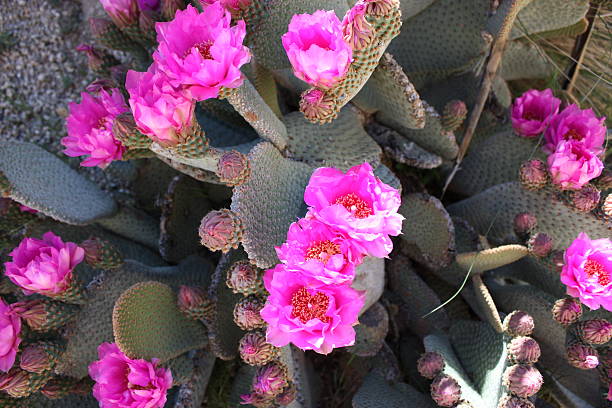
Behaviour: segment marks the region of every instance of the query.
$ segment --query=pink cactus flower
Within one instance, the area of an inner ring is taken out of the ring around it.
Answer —
[[[554,117],[545,133],[545,141],[544,150],[548,153],[554,152],[559,144],[564,141],[572,140],[581,142],[584,146],[595,154],[601,153],[603,149],[602,147],[606,136],[605,117],[597,118],[591,109],[581,110],[577,105],[573,104],[564,109],[563,111]]]
[[[231,15],[217,2],[209,6],[201,14],[191,4],[184,10],[178,10],[173,21],[156,24],[159,45],[153,56],[160,69],[167,74],[173,86],[185,88],[193,98],[199,101],[217,97],[221,87],[236,88],[242,85],[244,78],[239,68],[250,61],[251,56],[248,48],[242,44],[247,31],[244,21],[238,21],[235,26],[230,27]]]
[[[352,48],[344,39],[340,21],[333,11],[319,10],[312,14],[301,14],[293,16],[288,27],[288,32],[282,36],[282,42],[296,77],[314,86],[322,88],[330,88],[339,82],[347,73],[352,60]]]
[[[561,282],[567,286],[567,293],[571,296],[579,298],[582,303],[591,309],[597,309],[602,305],[607,311],[612,311],[612,241],[608,238],[591,240],[586,233],[580,233],[564,253],[564,264],[561,274]]]
[[[375,176],[371,167],[367,162],[349,169],[346,173],[334,168],[318,168],[312,175],[305,191],[304,198],[310,209],[308,216],[317,218],[331,227],[345,234],[353,240],[353,245],[360,249],[362,253],[378,257],[386,257],[391,251],[393,246],[389,235],[395,236],[400,234],[404,217],[397,212],[401,203],[400,194],[396,189],[382,182]]]
[[[224,8],[232,13],[236,13],[247,8],[251,4],[251,0],[200,0],[200,2],[203,7],[207,7],[217,2],[219,2]]]
[[[0,371],[7,373],[14,364],[21,340],[20,334],[21,332],[21,320],[17,315],[13,313],[11,307],[0,297]]]
[[[355,340],[355,332],[353,327],[357,322],[358,314],[364,303],[364,294],[353,289],[346,285],[329,285],[302,273],[295,267],[279,264],[274,268],[266,271],[264,275],[264,284],[269,293],[266,304],[259,314],[268,324],[266,336],[267,342],[277,347],[281,347],[291,343],[304,350],[312,350],[326,355],[335,348],[353,345]]]
[[[26,238],[9,254],[13,260],[5,263],[5,275],[27,295],[34,293],[45,294],[56,294],[64,292],[70,285],[72,281],[72,271],[84,259],[85,251],[75,243],[62,241],[60,237],[49,231],[43,235],[42,239]]]
[[[100,0],[100,2],[107,13],[110,16],[114,23],[120,27],[124,27],[138,22],[138,5],[135,0]]]
[[[560,142],[554,153],[548,156],[547,162],[550,175],[553,183],[565,190],[579,190],[591,180],[597,177],[601,174],[604,166],[600,159],[582,143],[574,140]]]
[[[531,89],[515,100],[511,112],[512,125],[517,134],[521,136],[530,138],[538,135],[545,131],[553,118],[558,113],[561,102],[558,98],[554,97],[551,89],[546,89],[542,91]]]
[[[276,248],[279,259],[286,264],[299,266],[303,273],[327,284],[339,284],[352,281],[355,273],[355,266],[362,262],[363,255],[350,239],[338,231],[332,229],[327,225],[315,219],[302,219],[290,225],[287,241],[281,246]]]
[[[19,208],[21,212],[25,212],[29,213],[34,214],[38,213],[38,211],[27,206],[23,205],[19,205]]]
[[[68,136],[63,138],[61,142],[66,148],[63,152],[70,157],[89,156],[81,162],[81,166],[90,167],[97,166],[101,168],[107,167],[112,161],[121,159],[126,148],[114,137],[112,127],[114,118],[120,114],[126,112],[128,108],[121,93],[116,87],[109,92],[101,88],[97,97],[84,92],[81,94],[82,100],[80,104],[72,102],[68,104],[70,113],[66,121]]]
[[[158,366],[158,358],[148,361],[141,359],[130,359],[113,343],[102,343],[98,348],[99,360],[92,363],[89,367],[89,375],[96,383],[93,388],[93,395],[98,401],[101,408],[162,408],[166,402],[167,390],[172,387],[172,376],[170,370]]]
[[[164,146],[173,146],[180,142],[182,134],[191,130],[194,118],[195,101],[187,95],[171,85],[166,75],[157,69],[157,64],[152,64],[147,72],[128,71],[126,78],[126,89],[130,95],[129,102],[136,123],[139,130],[156,142]]]

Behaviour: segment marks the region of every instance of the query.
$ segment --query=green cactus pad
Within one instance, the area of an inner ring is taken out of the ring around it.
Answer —
[[[400,182],[396,175],[384,164],[380,164],[379,166],[374,169],[374,175],[380,179],[383,182],[398,190],[401,194],[402,187]]]
[[[519,79],[545,78],[552,74],[553,66],[543,53],[543,51],[539,50],[536,46],[530,43],[525,43],[517,41],[509,42],[508,47],[504,52],[500,69],[500,75],[507,81]]]
[[[570,26],[580,21],[586,14],[589,8],[589,0],[572,0],[564,1],[560,3],[555,0],[537,0],[531,2],[520,11],[518,15],[511,33],[511,38],[513,39],[529,35],[558,29]]]
[[[454,0],[438,0],[417,15],[406,21],[400,34],[390,45],[388,50],[396,59],[411,79],[413,74],[426,74],[430,76],[437,73],[448,74],[456,72],[469,65],[485,51],[487,44],[481,34],[487,22],[490,0],[475,0],[467,2],[458,2]]]
[[[390,384],[382,377],[375,373],[371,373],[366,376],[363,383],[354,396],[352,400],[352,408],[403,408],[408,407],[433,408],[438,407],[429,396],[421,393],[411,386],[407,384]]]
[[[413,0],[411,1],[400,1],[400,7],[402,15],[402,20],[405,21],[416,15],[431,5],[436,0]]]
[[[553,248],[563,250],[568,247],[580,232],[586,232],[592,239],[610,236],[612,229],[612,222],[601,220],[589,213],[577,213],[555,197],[554,193],[546,190],[532,191],[524,190],[518,182],[500,184],[488,189],[472,197],[449,206],[449,212],[465,219],[480,233],[484,234],[488,231],[487,237],[495,243],[518,242],[513,226],[514,218],[517,214],[527,212],[535,216],[538,221],[538,231],[548,233],[553,239]]]
[[[228,89],[222,94],[253,128],[262,139],[270,141],[273,144],[280,150],[284,149],[287,143],[287,130],[282,121],[278,118],[274,112],[265,102],[262,97],[248,79],[245,79],[243,84],[239,88],[233,89]]]
[[[399,65],[389,53],[385,53],[381,59],[379,64],[366,84],[352,101],[361,109],[369,113],[376,113],[376,120],[391,128],[402,128],[419,129],[425,126],[425,113],[422,101],[412,84]]]
[[[424,129],[417,129],[399,128],[395,129],[405,138],[416,143],[421,147],[430,152],[448,160],[454,159],[458,152],[458,146],[453,132],[443,130],[440,115],[436,112],[434,108],[430,107],[425,104],[426,112],[426,120]]]
[[[117,213],[110,217],[102,218],[96,221],[99,225],[119,235],[144,245],[150,248],[157,249],[159,241],[159,224],[156,220],[144,212],[130,207],[121,207]]]
[[[440,269],[450,264],[454,258],[455,248],[454,226],[442,203],[437,198],[424,194],[416,193],[402,196],[402,204],[398,212],[406,218],[403,225],[401,238],[405,240],[411,257],[433,269]]]
[[[315,408],[319,406],[317,399],[319,394],[315,390],[315,385],[318,379],[316,376],[317,374],[310,365],[310,361],[306,359],[305,352],[290,344],[281,348],[280,360],[287,367],[288,377],[295,385],[297,389],[297,396],[293,404],[297,408]]]
[[[165,362],[162,366],[169,368],[172,374],[173,385],[181,385],[187,383],[191,377],[195,368],[194,364],[194,360],[191,352],[187,352],[180,355]]]
[[[176,294],[170,287],[160,282],[151,281],[137,283],[121,294],[115,304],[112,318],[115,341],[120,349],[130,358],[139,358],[148,359],[157,358],[164,362],[190,350],[202,348],[208,343],[204,325],[187,318],[178,310]]]
[[[287,115],[284,119],[289,137],[287,147],[289,157],[315,167],[331,166],[339,168],[344,171],[351,167],[367,161],[375,168],[380,162],[381,149],[375,141],[366,133],[361,124],[359,116],[355,109],[350,107],[345,107],[341,111],[337,119],[330,123],[319,125],[308,122],[300,112],[293,112]]]
[[[31,208],[35,209],[59,221],[76,225],[88,224],[101,218],[113,215],[118,209],[113,199],[54,155],[33,144],[14,141],[1,141],[0,146],[0,172],[4,175],[11,185],[10,197],[16,201]]]
[[[532,336],[538,341],[542,354],[540,360],[541,366],[546,367],[547,371],[554,373],[558,381],[570,390],[594,406],[601,406],[602,401],[598,390],[598,378],[596,370],[581,370],[570,366],[565,357],[565,347],[564,342],[559,340],[566,338],[566,330],[551,318],[551,309],[555,298],[531,286],[517,285],[503,286],[486,281],[499,307],[508,313],[514,310],[523,310],[533,317],[535,324],[535,328]]]
[[[485,408],[497,408],[497,402],[503,394],[502,376],[507,364],[506,344],[503,334],[497,333],[486,323],[474,321],[458,321],[450,327],[450,339],[463,367],[473,382],[474,387],[482,397],[483,405],[473,405]]]
[[[248,156],[252,166],[250,178],[243,184],[234,188],[231,208],[239,217],[244,225],[243,246],[251,261],[261,268],[266,268],[276,264],[278,260],[274,247],[280,245],[285,241],[287,230],[290,224],[295,221],[306,213],[306,206],[303,200],[303,193],[313,169],[305,164],[284,158],[274,146],[267,142],[262,142],[252,149]]]
[[[99,402],[91,395],[70,395],[63,398],[51,400],[40,394],[36,394],[29,398],[18,401],[24,401],[24,405],[16,405],[16,407],[23,408],[99,408]]]
[[[373,356],[377,354],[381,348],[389,328],[389,316],[384,306],[377,302],[375,303],[362,314],[359,319],[359,324],[355,326],[356,336],[354,346],[348,347],[347,351],[362,357]]]
[[[453,191],[470,196],[478,193],[498,184],[519,180],[519,166],[530,159],[541,159],[545,158],[540,148],[536,146],[533,140],[519,137],[511,130],[506,130],[495,134],[473,147],[462,163],[461,168],[456,174],[449,187]]]
[[[429,318],[423,317],[435,309],[440,306],[441,302],[438,296],[423,280],[417,273],[409,258],[400,253],[396,253],[391,259],[388,265],[387,273],[390,289],[400,297],[402,303],[406,305],[406,313],[402,313],[401,319],[406,321],[411,330],[419,334],[425,334],[429,332],[433,329],[443,330],[448,328],[450,324],[449,318],[445,309],[439,309],[434,315]]]
[[[186,383],[181,386],[178,391],[172,408],[200,408],[205,399],[205,395],[209,380],[211,376],[215,361],[215,357],[211,352],[204,350],[199,350],[193,359],[194,365],[194,369],[191,376]]]
[[[430,169],[438,167],[442,164],[442,158],[425,150],[415,143],[407,140],[397,132],[375,122],[371,122],[366,128],[367,133],[382,146],[386,155],[396,162],[403,163],[416,168]]]
[[[208,293],[208,297],[215,306],[215,310],[213,320],[207,323],[211,351],[219,358],[225,360],[230,360],[237,356],[238,343],[245,333],[233,322],[233,312],[235,305],[243,298],[241,294],[236,294],[226,285],[226,278],[229,267],[237,261],[246,259],[246,254],[241,250],[231,250],[227,253],[223,254],[215,270]]]
[[[67,327],[66,334],[67,341],[66,350],[57,371],[62,374],[77,378],[81,378],[87,375],[87,368],[89,364],[97,359],[97,347],[104,342],[113,342],[113,329],[112,314],[115,302],[122,293],[135,284],[154,280],[169,285],[176,291],[180,285],[205,286],[209,284],[211,266],[209,262],[197,256],[193,256],[186,259],[178,266],[166,267],[150,267],[128,259],[119,269],[105,272],[95,283],[89,286],[89,302],[82,307],[73,324]]]
[[[473,273],[480,273],[498,268],[505,265],[515,262],[529,254],[529,249],[521,245],[506,245],[488,249],[477,252],[460,253],[456,257],[456,264],[466,271],[470,270]]]
[[[256,367],[248,365],[242,365],[234,376],[232,387],[228,401],[231,407],[239,407],[242,400],[241,395],[249,394],[251,391],[251,386],[253,378],[255,374]]]
[[[161,204],[162,212],[160,224],[160,231],[159,250],[162,256],[166,261],[175,263],[189,255],[199,252],[203,248],[199,242],[198,230],[194,226],[198,225],[203,216],[211,210],[211,205],[207,198],[204,185],[190,177],[182,176],[177,176],[171,182]]]
[[[364,304],[360,312],[360,316],[379,299],[383,292],[385,284],[385,280],[384,259],[370,256],[366,256],[360,265],[355,268],[355,277],[352,284],[352,288],[366,292],[366,296]]]

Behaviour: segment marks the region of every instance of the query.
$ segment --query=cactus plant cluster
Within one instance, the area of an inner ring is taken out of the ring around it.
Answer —
[[[604,407],[612,401],[612,181],[606,160],[606,120],[568,100],[568,94],[540,88],[517,94],[512,81],[549,79],[553,68],[533,39],[577,35],[587,29],[591,11],[603,6],[583,0],[418,0],[99,0],[108,16],[87,22],[97,43],[79,45],[96,80],[69,107],[63,156],[82,157],[81,166],[101,168],[130,188],[125,195],[111,194],[68,165],[65,160],[31,143],[0,140],[0,407],[85,407],[217,408],[245,405],[260,407],[452,407],[457,408]]]

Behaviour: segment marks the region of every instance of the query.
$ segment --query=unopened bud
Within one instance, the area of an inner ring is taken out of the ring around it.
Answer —
[[[531,237],[528,243],[530,251],[533,255],[537,256],[542,258],[548,256],[552,250],[553,246],[553,242],[552,238],[548,235],[544,233],[537,233]]]
[[[13,367],[8,373],[0,373],[0,391],[4,391],[13,397],[18,398],[29,395],[30,383],[30,378],[28,372]]]
[[[233,314],[235,323],[243,330],[252,330],[265,327],[266,323],[260,316],[260,311],[264,306],[264,302],[255,296],[252,295],[244,298],[235,305]]]
[[[584,212],[590,212],[594,210],[598,205],[600,200],[600,191],[590,184],[587,184],[579,190],[573,191],[571,194],[571,201],[574,208],[579,211]]]
[[[596,349],[587,345],[582,344],[578,342],[569,345],[566,349],[566,357],[569,363],[573,366],[580,369],[587,370],[592,369],[597,367],[599,363],[598,353]]]
[[[335,107],[336,103],[333,96],[320,89],[312,88],[302,93],[299,104],[300,110],[310,122],[323,124],[324,123],[330,122],[337,117],[337,115]]]
[[[43,395],[49,399],[59,399],[71,394],[86,395],[90,393],[92,388],[87,379],[79,380],[69,377],[55,376],[46,383],[40,391]]]
[[[445,105],[442,116],[441,121],[442,128],[446,131],[454,132],[456,130],[462,125],[464,121],[467,116],[468,111],[465,102],[458,100],[452,100]]]
[[[42,332],[58,329],[63,326],[76,315],[79,307],[62,302],[45,299],[37,299],[29,301],[16,303],[11,305],[12,311],[22,319],[32,330]]]
[[[106,77],[110,75],[110,67],[120,64],[120,61],[113,56],[88,44],[81,44],[75,49],[86,54],[88,59],[88,67],[94,74],[100,77]]]
[[[591,344],[601,345],[606,343],[612,339],[612,324],[604,319],[594,319],[581,322],[577,325],[576,330],[581,339]]]
[[[231,150],[233,151],[228,151],[222,154],[217,165],[217,171],[216,173],[222,183],[232,187],[243,184],[249,177],[251,170],[250,163],[247,156],[237,151]]]
[[[498,408],[535,408],[535,406],[532,402],[527,399],[514,396],[506,396],[501,399],[499,405],[498,403]]]
[[[461,388],[455,379],[447,375],[439,375],[433,381],[430,388],[432,398],[439,406],[446,407],[451,407],[457,403],[461,398]]]
[[[250,365],[259,366],[264,365],[278,358],[280,354],[280,349],[266,342],[265,334],[255,331],[257,332],[250,332],[244,335],[240,341],[238,347],[240,355],[244,362]]]
[[[288,384],[288,375],[286,366],[279,362],[273,362],[261,367],[258,367],[252,384],[252,388],[255,393],[273,397],[279,395],[285,388]]]
[[[530,365],[523,365],[519,364],[507,368],[503,375],[503,383],[510,392],[520,397],[526,398],[536,394],[540,389],[543,383],[543,378],[539,371],[534,367]]]
[[[202,220],[199,229],[199,234],[202,244],[212,251],[221,251],[224,253],[228,252],[231,248],[237,249],[242,237],[242,222],[236,214],[227,209],[210,211]]]
[[[420,375],[428,379],[432,379],[442,372],[445,365],[443,357],[439,353],[435,352],[427,352],[420,357],[417,361],[417,369]]]
[[[182,313],[191,319],[209,321],[212,319],[214,312],[214,304],[209,299],[206,293],[201,288],[182,285],[180,288],[178,298],[178,307]]]
[[[607,217],[612,217],[612,193],[611,193],[606,196],[606,197],[602,206],[602,209],[604,213]]]
[[[255,294],[262,291],[262,281],[260,277],[260,271],[257,267],[253,265],[247,260],[245,260],[236,262],[228,269],[226,283],[229,288],[236,294],[242,294],[246,296],[251,294]]]
[[[512,361],[517,363],[532,364],[537,362],[541,354],[539,345],[532,337],[520,336],[511,340],[511,341],[508,345],[508,354]]]
[[[133,116],[130,112],[129,112],[116,116],[113,122],[113,135],[125,146],[130,149],[145,149],[150,147],[152,140],[148,137],[140,132],[138,129]]]
[[[511,336],[529,336],[532,332],[534,328],[534,321],[532,317],[525,312],[521,311],[514,311],[507,316],[504,320],[503,325],[505,331]]]
[[[278,405],[285,406],[291,404],[297,396],[297,387],[291,381],[288,386],[283,390],[283,392],[276,396],[275,401]]]
[[[367,13],[376,16],[383,16],[387,15],[399,7],[399,0],[366,0],[367,8]]]
[[[563,325],[563,326],[567,326],[577,321],[582,315],[582,308],[579,302],[572,298],[564,298],[556,301],[553,306],[552,313],[554,320]]]
[[[121,254],[112,244],[107,241],[104,241],[96,237],[92,237],[87,240],[82,242],[80,245],[85,251],[85,261],[92,267],[106,270],[119,268],[123,263],[123,258]]]
[[[528,237],[530,233],[534,230],[537,225],[537,218],[533,215],[529,213],[521,213],[516,215],[514,219],[514,230],[518,237],[523,238]]]
[[[546,166],[542,161],[535,159],[527,162],[521,165],[519,173],[521,182],[524,188],[531,190],[535,190],[543,188],[546,184],[548,180],[548,175],[547,171]]]

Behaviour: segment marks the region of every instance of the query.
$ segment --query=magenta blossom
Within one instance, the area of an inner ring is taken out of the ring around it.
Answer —
[[[599,176],[603,169],[603,164],[599,158],[582,143],[574,140],[560,142],[553,154],[549,155],[547,160],[552,182],[562,189],[578,190],[591,180]]]
[[[338,231],[333,230],[327,225],[315,219],[302,219],[290,225],[287,240],[282,246],[276,248],[279,259],[286,264],[299,266],[303,273],[327,284],[339,284],[352,281],[355,273],[355,266],[362,262],[363,255],[358,248],[353,245],[353,241]]]
[[[139,130],[156,142],[164,146],[170,146],[178,144],[185,134],[191,131],[194,118],[195,101],[185,94],[172,86],[164,73],[158,70],[156,64],[152,64],[147,72],[128,71],[126,79],[126,88],[130,95],[129,103],[133,113],[134,118]]]
[[[248,48],[242,44],[247,31],[244,21],[238,21],[234,27],[230,27],[231,15],[218,2],[209,6],[201,14],[191,4],[184,10],[178,10],[173,21],[156,24],[159,46],[153,56],[160,69],[167,74],[173,86],[185,88],[193,98],[199,101],[217,97],[221,87],[232,88],[239,87],[243,82],[243,76],[239,68],[250,61],[251,56]]]
[[[612,241],[606,238],[591,240],[586,233],[580,233],[564,253],[564,264],[561,274],[561,282],[567,286],[567,293],[571,296],[579,298],[582,303],[592,309],[597,309],[602,305],[607,311],[612,311]]]
[[[61,142],[66,148],[63,152],[70,157],[85,156],[90,156],[81,162],[81,166],[90,167],[97,166],[103,168],[107,167],[112,161],[121,159],[126,148],[115,137],[112,130],[113,121],[116,116],[129,110],[119,89],[115,88],[109,91],[101,88],[97,97],[84,92],[80,94],[83,100],[78,104],[73,102],[69,103],[70,114],[66,120],[68,136],[63,138]]]
[[[558,113],[561,102],[558,98],[554,97],[551,89],[546,89],[542,91],[531,89],[515,100],[511,112],[512,125],[517,134],[524,137],[534,137],[545,131],[553,118]]]
[[[597,118],[591,109],[581,110],[577,105],[573,104],[564,109],[564,110],[553,118],[545,134],[545,141],[544,150],[548,153],[554,152],[559,144],[564,141],[572,140],[581,142],[586,148],[597,154],[601,153],[603,144],[606,136],[605,117]]]
[[[288,32],[282,36],[282,43],[293,68],[295,76],[311,85],[322,88],[330,88],[339,82],[347,73],[352,60],[352,49],[344,39],[341,23],[333,11],[318,10],[313,14],[301,14],[293,16],[288,27]]]
[[[148,361],[141,359],[130,359],[113,343],[102,343],[98,348],[99,360],[92,363],[89,367],[89,375],[96,383],[93,388],[93,394],[100,404],[100,408],[162,408],[166,402],[167,390],[172,387],[172,376],[170,370],[158,366],[158,358]]]
[[[19,205],[19,208],[21,212],[25,212],[29,213],[34,214],[38,213],[38,211],[27,206],[23,205]]]
[[[349,169],[346,173],[334,168],[318,168],[312,175],[304,194],[305,201],[309,206],[309,216],[315,217],[332,228],[342,232],[351,238],[354,246],[360,249],[362,253],[378,257],[386,257],[391,251],[393,246],[389,235],[395,236],[401,233],[402,221],[404,217],[397,212],[401,203],[399,191],[382,182],[375,176],[371,167],[367,162]]]
[[[114,22],[120,27],[125,27],[131,24],[137,23],[138,19],[138,5],[135,0],[99,0],[105,10]]]
[[[0,371],[7,373],[15,362],[16,356],[21,339],[20,335],[21,331],[21,321],[19,317],[13,313],[10,306],[0,297]]]
[[[72,281],[72,271],[84,259],[85,251],[74,243],[70,242],[64,243],[60,237],[49,231],[43,235],[43,239],[26,238],[9,254],[13,261],[5,263],[5,275],[27,295],[34,293],[45,294],[58,294],[64,292],[70,285]]]
[[[274,268],[266,271],[264,275],[264,284],[270,294],[264,307],[260,312],[261,317],[268,323],[266,339],[269,343],[278,347],[291,343],[304,350],[311,349],[319,353],[327,354],[337,347],[354,345],[355,333],[353,327],[357,322],[358,314],[364,303],[364,294],[353,289],[346,285],[328,285],[303,273],[294,267],[280,264]]]

